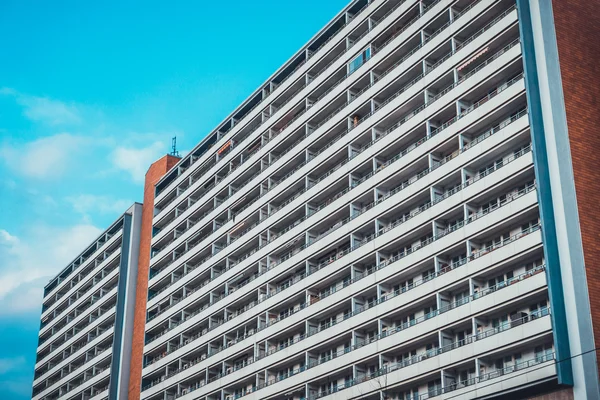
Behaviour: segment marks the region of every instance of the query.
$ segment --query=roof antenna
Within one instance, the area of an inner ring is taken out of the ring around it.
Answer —
[[[172,139],[172,150],[170,154],[171,155],[176,157],[180,157],[179,153],[177,150],[177,142],[176,137],[175,135]]]

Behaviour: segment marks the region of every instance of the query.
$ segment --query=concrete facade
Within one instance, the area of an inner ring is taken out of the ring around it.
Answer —
[[[46,399],[69,398],[86,399],[123,398],[128,389],[130,356],[131,352],[135,289],[140,241],[140,230],[142,205],[136,203],[53,280],[45,288],[33,389],[32,399]]]
[[[352,3],[248,100],[158,183],[152,244],[141,399],[301,399],[482,397],[524,388],[558,383],[533,161],[518,18],[514,1],[360,1]]]

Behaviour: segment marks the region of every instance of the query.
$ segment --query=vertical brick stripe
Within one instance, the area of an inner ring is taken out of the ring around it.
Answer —
[[[554,16],[561,73],[574,175],[585,263],[596,346],[600,345],[600,182],[600,2],[596,0],[553,0],[552,4]]]
[[[573,400],[574,397],[573,394],[572,388],[567,388],[554,392],[550,393],[529,398],[527,399],[530,400]]]
[[[152,235],[152,222],[154,214],[154,203],[155,185],[179,160],[178,158],[168,155],[152,164],[146,174],[145,179],[141,229],[140,236],[140,249],[138,263],[138,273],[136,291],[136,304],[134,318],[134,323],[128,399],[131,400],[139,400],[141,388],[141,379],[143,355],[147,297],[150,256],[150,251]]]

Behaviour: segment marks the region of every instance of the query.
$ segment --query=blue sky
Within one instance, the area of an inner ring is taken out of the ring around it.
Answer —
[[[134,201],[141,201],[143,176],[150,163],[169,151],[171,137],[177,135],[180,150],[190,149],[210,131],[345,5],[347,0],[305,0],[301,2],[275,0],[183,1],[53,1],[1,0],[0,6],[0,206],[0,393],[3,400],[30,398],[43,285],[64,266]]]

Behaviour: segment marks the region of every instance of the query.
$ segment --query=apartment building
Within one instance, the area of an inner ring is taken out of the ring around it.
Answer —
[[[149,400],[194,399],[388,399],[485,398],[510,392],[525,395],[576,383],[583,396],[598,392],[595,354],[586,378],[577,375],[591,359],[571,359],[574,343],[594,342],[567,325],[567,309],[588,312],[587,321],[568,321],[590,329],[589,311],[566,301],[561,267],[573,276],[581,272],[555,261],[557,246],[550,237],[549,208],[540,204],[547,193],[548,175],[542,169],[541,129],[533,130],[541,100],[534,56],[542,50],[537,27],[544,10],[510,0],[355,0],[348,6],[155,185],[140,399]]]
[[[600,342],[600,248],[596,245],[600,221],[596,147],[600,146],[600,115],[594,107],[600,88],[595,60],[600,59],[600,45],[593,31],[600,21],[600,7],[586,1],[533,0],[354,0],[183,158],[167,155],[150,166],[146,178],[143,203],[128,211],[46,288],[33,399],[227,400],[240,399],[306,400],[327,399],[403,400],[456,399],[600,399],[596,342]]]
[[[133,310],[135,306],[135,279],[137,272],[142,205],[137,203],[132,206],[52,280],[45,286],[33,387],[32,399],[114,399],[127,397],[133,321]]]

